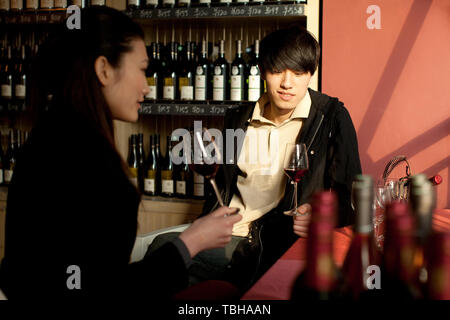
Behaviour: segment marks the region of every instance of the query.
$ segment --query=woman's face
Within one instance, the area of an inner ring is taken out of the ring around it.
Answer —
[[[140,104],[144,101],[144,97],[149,91],[145,73],[148,65],[148,58],[145,45],[143,41],[140,39],[131,41],[132,51],[124,54],[118,68],[113,69],[112,74],[112,81],[102,87],[104,96],[112,114],[113,119],[131,122],[137,121],[138,117],[138,111],[141,106]]]

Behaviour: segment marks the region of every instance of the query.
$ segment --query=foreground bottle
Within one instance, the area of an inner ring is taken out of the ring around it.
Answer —
[[[380,278],[371,279],[371,274],[376,273],[380,274],[380,264],[379,257],[375,242],[373,228],[373,206],[374,196],[373,181],[371,177],[366,175],[357,175],[353,182],[352,195],[356,217],[354,236],[344,262],[342,270],[342,277],[341,296],[345,299],[352,299],[356,300],[370,298],[378,294],[375,289],[381,288]]]
[[[129,178],[132,184],[137,188],[138,188],[138,168],[137,143],[137,136],[133,134],[129,138],[129,149],[128,154],[127,161],[129,172]]]
[[[414,219],[406,202],[395,201],[386,206],[386,224],[385,243],[383,256],[382,273],[382,284],[383,298],[400,300],[421,299],[423,296],[417,276],[418,269],[414,264],[415,243],[414,234]]]
[[[336,210],[337,206],[335,193],[331,192],[322,192],[315,195],[312,202],[312,214],[308,237],[307,250],[307,262],[305,271],[300,275],[295,284],[292,296],[292,300],[326,300],[336,298],[337,294],[338,272],[333,259],[333,233],[336,222]]]

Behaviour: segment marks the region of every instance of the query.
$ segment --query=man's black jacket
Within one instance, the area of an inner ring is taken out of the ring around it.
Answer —
[[[350,115],[342,103],[337,99],[309,89],[312,103],[308,118],[303,121],[302,127],[297,137],[297,141],[307,145],[309,160],[309,170],[298,184],[298,194],[299,204],[307,203],[314,192],[331,189],[336,192],[339,200],[338,226],[353,224],[354,220],[354,213],[351,207],[351,184],[355,175],[361,173],[361,169],[356,134]],[[232,264],[241,264],[243,260],[254,259],[258,262],[253,273],[253,280],[260,275],[286,251],[298,237],[293,232],[293,219],[282,212],[290,209],[293,203],[293,185],[288,181],[286,185],[285,196],[273,210],[251,223],[248,241],[242,249],[238,247],[233,258]],[[235,157],[232,163],[222,165],[217,175],[217,182],[222,194],[225,205],[229,204],[234,194],[239,192],[236,185],[238,175],[243,174],[237,166],[241,145],[235,147]],[[249,105],[229,110],[225,116],[224,129],[242,129],[246,131],[255,105]],[[202,213],[207,214],[218,206],[215,194],[209,194]],[[224,134],[224,146],[226,146],[226,134]],[[245,278],[245,283],[251,280]]]

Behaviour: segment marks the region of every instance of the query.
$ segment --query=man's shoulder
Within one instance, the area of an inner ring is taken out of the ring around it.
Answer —
[[[311,99],[312,105],[326,115],[335,115],[344,113],[348,113],[347,109],[345,108],[344,103],[337,98],[338,97],[333,97],[321,92],[316,91],[311,89],[308,89]]]

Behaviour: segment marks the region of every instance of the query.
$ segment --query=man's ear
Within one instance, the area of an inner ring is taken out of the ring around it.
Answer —
[[[96,74],[100,83],[104,86],[108,85],[108,84],[112,83],[114,72],[113,74],[114,69],[113,68],[109,63],[106,57],[104,56],[99,56],[95,61],[94,66]]]

